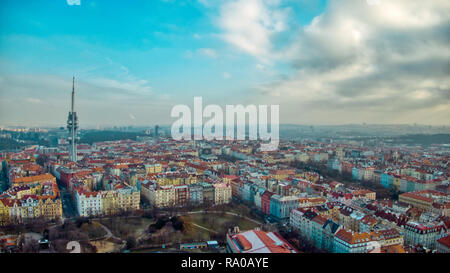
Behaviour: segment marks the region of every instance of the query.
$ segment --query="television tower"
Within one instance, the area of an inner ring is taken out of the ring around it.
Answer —
[[[77,161],[77,150],[76,145],[78,141],[77,133],[78,129],[78,120],[76,112],[74,111],[75,95],[74,83],[75,77],[73,77],[72,95],[71,100],[71,111],[69,112],[67,124],[67,128],[69,132],[69,160],[75,162]]]

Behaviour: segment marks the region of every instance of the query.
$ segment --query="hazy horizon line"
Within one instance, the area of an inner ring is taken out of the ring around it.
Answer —
[[[450,124],[442,124],[438,125],[415,123],[351,123],[329,124],[317,124],[319,123],[312,124],[298,123],[300,124],[288,123],[279,123],[280,126],[312,126],[327,127],[350,126],[409,126],[442,127],[450,127]],[[147,125],[125,124],[98,124],[94,125],[80,126],[80,129],[89,130],[96,130],[112,129],[115,127],[121,127],[144,128],[154,128],[155,126],[166,127],[171,127],[171,124],[157,123]],[[6,130],[10,128],[40,129],[57,129],[62,127],[66,127],[65,123],[60,125],[35,125],[31,126],[27,125],[0,125],[0,130]],[[250,124],[246,124],[247,127]],[[193,128],[195,126],[190,126]],[[270,123],[267,124],[270,125]],[[226,126],[226,124],[223,125]]]

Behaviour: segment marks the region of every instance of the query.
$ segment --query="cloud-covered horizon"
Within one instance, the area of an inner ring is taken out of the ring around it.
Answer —
[[[289,29],[289,15],[293,13],[290,8],[283,5],[283,1],[241,0],[225,4],[221,13],[220,24],[225,32],[224,39],[238,48],[254,56],[264,62],[287,62],[293,71],[291,75],[285,75],[278,80],[256,86],[254,92],[261,100],[279,103],[286,119],[293,123],[298,119],[316,122],[327,119],[330,123],[363,122],[399,123],[418,122],[433,124],[447,124],[450,116],[450,52],[448,48],[450,40],[450,25],[449,19],[450,1],[413,1],[407,0],[379,1],[372,5],[365,1],[329,1],[327,8],[323,13],[314,18],[310,24],[299,27],[295,25]],[[290,41],[277,48],[277,39],[284,32],[293,33]]]

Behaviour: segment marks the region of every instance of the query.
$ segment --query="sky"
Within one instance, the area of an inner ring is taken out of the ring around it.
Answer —
[[[170,117],[170,110],[177,104],[193,105],[194,96],[202,96],[204,105],[217,104],[225,108],[226,104],[280,105],[280,123],[322,125],[366,123],[371,124],[411,124],[450,125],[450,2],[446,0],[239,0],[151,0],[121,1],[99,0],[2,0],[0,6],[0,126],[65,126],[70,105],[71,79],[76,76],[76,105],[81,127],[170,124],[177,119]]]

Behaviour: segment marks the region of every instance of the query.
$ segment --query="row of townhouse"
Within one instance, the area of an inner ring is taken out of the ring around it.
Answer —
[[[439,179],[429,172],[423,171],[426,174],[422,175],[417,175],[417,174],[422,174],[422,172],[416,172],[414,171],[410,172],[406,172],[402,168],[401,174],[390,172],[385,172],[381,173],[380,179],[380,183],[383,187],[388,188],[393,188],[401,192],[409,192],[425,190],[433,190],[443,182],[442,179]]]
[[[152,180],[156,180],[159,185],[185,185],[194,184],[198,182],[197,176],[192,174],[178,173],[173,173],[170,172],[166,173],[161,173],[154,175],[150,176]]]
[[[400,174],[407,176],[413,177],[420,180],[432,180],[436,177],[435,176],[433,172],[421,169],[411,168],[413,167],[409,167],[407,168],[403,168],[400,170]]]
[[[145,166],[145,170],[147,174],[157,173],[161,173],[163,171],[162,164],[158,163],[153,163],[155,164],[146,164]]]
[[[395,172],[393,172],[378,170],[371,166],[358,166],[345,161],[341,161],[336,157],[331,157],[327,162],[327,168],[331,170],[336,170],[342,173],[344,172],[351,173],[353,179],[359,181],[369,181],[380,184],[387,189],[392,188],[402,192],[409,192],[413,191],[434,189],[443,182],[439,177],[443,175],[438,172],[434,172],[427,170],[413,168],[409,167],[400,169]]]
[[[230,202],[232,197],[232,191],[230,183],[210,183],[204,182],[186,185],[160,185],[159,183],[152,181],[146,181],[142,184],[141,191],[142,197],[155,207],[168,207],[189,206],[209,205],[216,204],[214,205],[226,204]]]
[[[407,204],[424,211],[430,211],[439,215],[446,217],[450,217],[450,194],[448,194],[433,190],[423,190],[421,191],[417,191],[404,193],[399,195],[399,201],[403,203]]]
[[[352,172],[353,179],[358,180],[372,181],[380,184],[385,188],[390,189],[394,189],[401,192],[409,192],[421,190],[430,190],[435,188],[443,182],[438,179],[427,179],[431,177],[429,175],[425,176],[424,175],[425,179],[392,172],[383,172],[379,170],[375,170],[372,168],[359,168],[353,167]]]
[[[47,220],[59,220],[62,216],[62,205],[55,177],[50,174],[40,174],[31,176],[17,177],[11,181],[12,183],[11,187],[0,196],[0,225],[16,224],[39,218]]]
[[[118,189],[103,191],[84,191],[81,189],[75,190],[75,201],[78,214],[83,217],[106,215],[112,215],[127,211],[131,211],[138,210],[140,206],[140,192],[134,187],[126,186]]]
[[[238,178],[232,176],[231,181],[233,198],[240,200],[249,205],[258,208],[263,214],[270,215],[275,221],[288,221],[291,210],[298,208],[300,204],[298,194],[299,192],[297,188],[279,181],[279,179],[285,179],[295,174],[293,170],[286,169],[288,170],[280,170],[272,171],[271,174],[277,176],[277,179],[269,179],[268,177],[256,178],[251,181],[242,181]]]
[[[0,199],[0,226],[6,226],[4,225],[25,223],[32,220],[41,218],[47,220],[60,220],[62,216],[62,205],[60,197],[54,198],[52,197],[44,198],[40,196],[32,195],[27,195],[19,199],[4,198]]]
[[[357,168],[356,166],[352,168],[352,177],[354,180],[365,181],[372,181],[373,179],[375,168],[373,167],[361,167]]]
[[[291,211],[290,221],[289,223],[293,230],[297,231],[316,247],[330,252],[339,253],[365,253],[377,251],[381,251],[381,249],[393,246],[403,246],[403,236],[397,230],[393,229],[377,231],[357,232],[347,229],[332,218],[318,213],[311,209],[303,208],[299,208]]]

